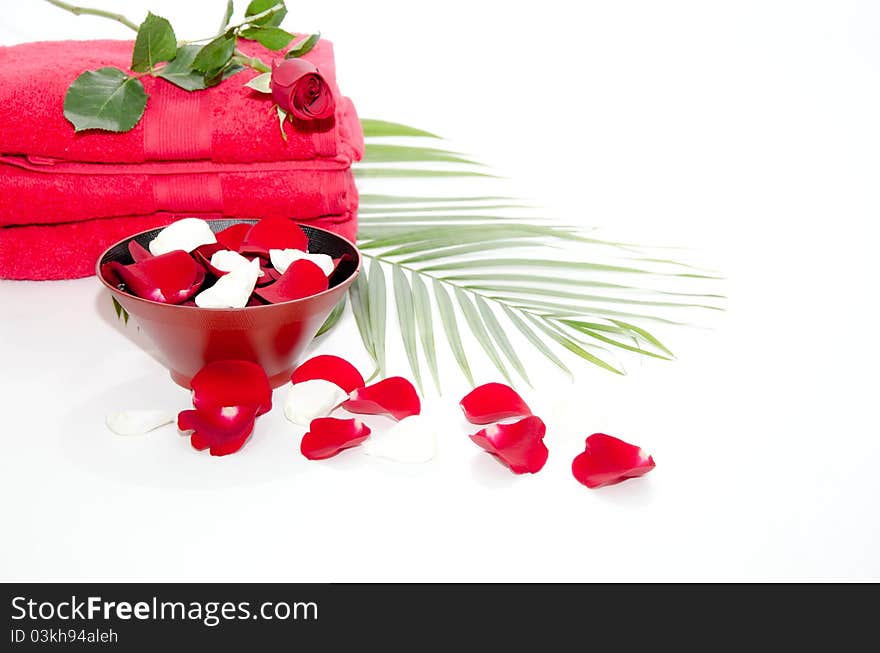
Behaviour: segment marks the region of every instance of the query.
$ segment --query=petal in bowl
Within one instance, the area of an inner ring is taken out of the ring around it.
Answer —
[[[308,248],[308,238],[298,224],[286,218],[263,218],[250,228],[238,249],[242,253],[251,253],[269,259],[269,249],[298,249],[306,252]]]
[[[261,273],[258,258],[254,260],[225,273],[217,279],[214,285],[195,296],[195,304],[201,308],[241,308],[247,306]]]
[[[211,262],[214,255],[218,252],[223,251],[227,251],[221,243],[213,243],[200,246],[194,249],[191,254],[196,261],[204,267],[206,271],[216,277],[221,276],[225,272],[214,267]]]
[[[253,225],[249,223],[238,223],[220,231],[215,234],[216,240],[228,250],[237,251],[239,250],[246,236]]]
[[[328,289],[329,285],[327,277],[318,266],[308,260],[301,260],[293,262],[285,273],[275,282],[266,286],[256,289],[256,294],[270,303],[274,304],[299,299],[317,294]]]
[[[181,250],[175,250],[164,254],[151,257],[129,265],[123,265],[117,262],[107,263],[102,269],[111,272],[124,284],[129,292],[141,298],[163,303],[178,304],[190,298],[199,290],[205,279],[205,271],[190,255]]]
[[[181,250],[188,253],[200,246],[217,242],[215,235],[206,221],[198,218],[185,218],[172,223],[161,231],[149,244],[149,251],[156,256],[177,250]]]
[[[139,262],[145,259],[153,257],[153,255],[150,251],[134,240],[131,240],[128,245],[129,252],[134,262]]]
[[[298,260],[308,260],[317,265],[324,273],[328,277],[332,274],[336,266],[333,259],[329,255],[323,254],[313,254],[297,249],[271,249],[269,252],[271,264],[279,273],[283,274],[289,267],[294,262]]]

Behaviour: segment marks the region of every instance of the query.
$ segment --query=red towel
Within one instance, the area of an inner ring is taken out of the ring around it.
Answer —
[[[192,217],[193,214],[158,213],[154,214],[84,221],[50,226],[31,226],[11,227],[0,229],[0,278],[26,280],[50,280],[86,277],[94,274],[98,257],[112,244],[138,232],[166,225],[183,217]],[[356,223],[351,213],[334,216],[326,216],[302,222],[334,231],[353,241],[356,235]],[[219,214],[201,214],[197,216],[207,219],[225,217]]]
[[[236,164],[215,164],[208,162],[147,163],[125,165],[79,164],[75,163],[35,164],[20,160],[4,165],[0,156],[0,226],[59,223],[106,217],[149,214],[161,211],[182,212],[213,212],[244,217],[289,217],[302,220],[350,212],[357,208],[357,191],[349,166],[340,168],[335,160],[325,160]]]
[[[67,87],[82,72],[112,65],[126,70],[130,64],[133,41],[64,41],[30,43],[0,48],[0,154],[15,154],[107,163],[178,159],[208,159],[219,162],[298,160],[340,156],[352,161],[360,158],[364,147],[356,116],[344,120],[343,112],[351,108],[350,102],[337,102],[336,128],[322,133],[296,133],[288,127],[286,143],[280,136],[278,120],[270,96],[253,91],[243,84],[259,74],[249,68],[208,90],[189,93],[163,80],[146,76],[141,79],[150,98],[143,118],[131,131],[120,134],[92,131],[77,133],[63,115],[63,105]],[[318,67],[339,101],[342,97],[336,84],[332,44],[323,38],[305,57]],[[258,56],[267,62],[284,57],[282,52],[272,52],[254,42],[242,41],[239,46],[249,56]],[[165,106],[183,102],[185,113],[204,117],[192,125]]]

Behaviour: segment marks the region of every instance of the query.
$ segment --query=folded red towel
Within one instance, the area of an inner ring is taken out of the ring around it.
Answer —
[[[192,217],[193,213],[155,213],[155,214],[93,220],[47,226],[20,226],[0,229],[0,279],[39,280],[50,280],[86,277],[94,274],[98,257],[111,245],[133,234],[168,224],[183,217]],[[356,223],[351,212],[339,215],[318,217],[301,223],[326,228],[354,241],[356,234]],[[197,216],[207,219],[225,217],[219,214],[201,214]]]
[[[107,217],[150,214],[161,211],[182,212],[214,212],[242,217],[287,217],[302,220],[354,211],[357,207],[357,192],[350,167],[340,167],[338,160],[325,160],[237,164],[216,164],[209,162],[187,162],[116,165],[65,163],[30,163],[22,159],[4,162],[0,156],[0,226],[60,223]]]
[[[60,158],[68,160],[108,163],[135,163],[153,160],[207,159],[220,162],[307,160],[317,157],[342,157],[349,161],[359,159],[364,149],[358,121],[344,118],[343,113],[351,103],[337,101],[336,127],[321,133],[296,132],[287,127],[287,142],[280,137],[278,119],[270,96],[243,86],[259,73],[248,68],[219,85],[203,91],[189,92],[149,75],[141,79],[150,98],[143,118],[133,130],[120,134],[96,131],[76,133],[62,113],[67,86],[82,72],[108,66],[129,68],[133,43],[129,41],[62,41],[29,43],[0,48],[0,153]],[[318,67],[339,101],[341,97],[336,83],[332,44],[323,38],[305,57]],[[271,52],[255,42],[242,41],[240,47],[246,54],[268,61],[283,58],[283,52]]]

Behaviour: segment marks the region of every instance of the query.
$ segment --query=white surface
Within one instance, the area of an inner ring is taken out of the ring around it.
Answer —
[[[620,379],[580,364],[575,385],[536,359],[536,389],[525,398],[548,421],[549,462],[537,476],[514,477],[471,443],[455,403],[467,388],[444,356],[444,398],[428,397],[425,409],[443,425],[438,459],[421,466],[394,465],[351,450],[325,462],[309,462],[298,453],[299,431],[277,410],[262,418],[243,452],[220,460],[195,451],[169,426],[141,438],[116,438],[103,424],[106,413],[126,408],[186,407],[189,398],[137,344],[137,327],[121,328],[94,279],[55,283],[0,283],[0,340],[3,453],[0,460],[3,530],[0,579],[466,580],[573,580],[880,579],[880,488],[875,335],[880,156],[880,6],[870,2],[541,2],[533,9],[451,0],[421,12],[410,2],[372,2],[297,3],[288,24],[319,29],[336,43],[340,81],[363,115],[403,121],[444,134],[518,182],[518,192],[548,207],[548,212],[632,241],[682,244],[727,276],[728,313],[701,317],[714,330],[661,331],[679,356],[672,364],[625,359],[630,374]],[[568,468],[587,434],[600,429],[632,441],[652,452],[659,467],[644,479],[593,492],[575,483]],[[30,2],[5,5],[0,40],[128,35],[122,27]],[[181,36],[196,38],[215,28],[223,2],[113,2],[137,19],[148,7],[172,19]],[[341,354],[368,368],[352,320],[348,317],[315,351]],[[392,360],[392,373],[407,373],[403,356]]]

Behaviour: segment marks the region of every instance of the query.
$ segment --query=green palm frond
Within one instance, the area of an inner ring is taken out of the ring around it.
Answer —
[[[393,192],[362,192],[358,244],[365,259],[364,272],[350,290],[350,304],[365,348],[382,376],[385,372],[387,294],[385,268],[389,271],[402,344],[416,383],[422,389],[422,369],[427,369],[439,393],[440,381],[435,324],[442,326],[446,346],[471,386],[475,382],[461,336],[468,332],[501,377],[513,384],[515,377],[529,384],[529,374],[510,335],[516,334],[569,376],[572,372],[560,356],[564,351],[618,375],[624,372],[614,361],[615,354],[633,354],[667,361],[674,354],[642,325],[648,321],[672,326],[685,323],[667,316],[688,311],[721,310],[722,294],[675,287],[693,283],[712,284],[721,277],[685,263],[648,254],[637,245],[600,239],[582,227],[555,224],[536,214],[530,203],[493,190],[492,184],[499,179],[472,158],[438,145],[442,141],[434,134],[393,122],[362,120],[367,145],[364,159],[354,170],[362,185],[393,183]],[[428,192],[395,194],[408,184],[433,185]],[[477,192],[443,194],[443,186],[478,187]],[[328,321],[332,327],[344,308],[340,305]]]

